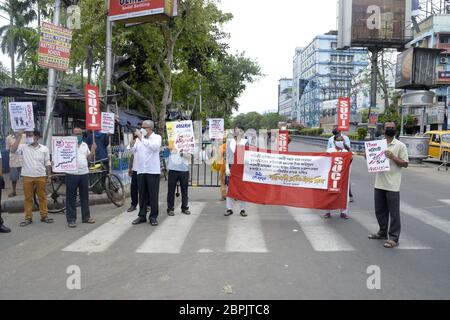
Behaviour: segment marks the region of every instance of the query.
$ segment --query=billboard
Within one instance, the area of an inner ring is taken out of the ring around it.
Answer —
[[[177,16],[178,6],[178,0],[109,0],[110,7],[109,8],[109,20],[120,23],[126,23],[130,24],[137,23],[151,22],[169,19],[171,17]]]
[[[72,31],[63,27],[44,22],[41,27],[40,41],[38,55],[38,66],[45,68],[51,68],[60,71],[67,71],[69,68],[72,37]]]
[[[368,47],[395,48],[399,49],[403,48],[405,44],[412,40],[411,21],[412,2],[409,0],[339,0],[338,19],[338,48],[343,49],[351,47]]]

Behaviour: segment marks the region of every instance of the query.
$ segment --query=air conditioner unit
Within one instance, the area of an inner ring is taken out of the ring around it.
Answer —
[[[448,64],[449,62],[449,58],[447,57],[440,57],[440,64]]]

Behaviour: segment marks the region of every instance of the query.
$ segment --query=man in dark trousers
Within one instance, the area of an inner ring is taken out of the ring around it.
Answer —
[[[137,210],[137,207],[139,203],[139,191],[138,184],[137,163],[137,158],[132,154],[129,164],[129,175],[131,178],[131,186],[130,191],[131,201],[131,205],[127,212],[133,212]],[[139,123],[137,127],[138,130],[140,130],[143,124]],[[135,134],[133,138],[134,144],[136,141],[137,137]],[[130,147],[131,149],[131,145],[130,143]]]
[[[0,152],[0,203],[1,203],[2,195],[2,191],[5,187],[5,184],[3,176],[3,172],[2,157]],[[2,212],[1,204],[0,206],[0,233],[9,233],[12,231],[4,225],[4,222],[1,215],[2,214],[1,210]]]

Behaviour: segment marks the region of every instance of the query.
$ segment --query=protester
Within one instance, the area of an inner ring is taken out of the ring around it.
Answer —
[[[76,223],[77,215],[76,203],[77,191],[79,192],[82,216],[82,223],[87,224],[93,224],[96,222],[90,217],[89,198],[89,171],[88,162],[93,160],[96,149],[96,143],[93,144],[90,151],[87,144],[83,142],[83,134],[81,128],[73,128],[73,135],[77,137],[78,142],[77,159],[77,172],[75,173],[66,174],[65,178],[66,190],[66,213],[68,225],[69,228],[75,228],[77,227]]]
[[[243,138],[243,132],[237,127],[231,139],[227,139],[227,144],[226,159],[227,157],[226,166],[226,185],[229,186],[230,182],[231,170],[233,163],[234,165],[235,156],[238,146],[246,146],[248,142]],[[231,198],[227,197],[226,201],[227,211],[225,216],[230,216],[234,214],[233,210],[234,204]],[[246,208],[246,203],[242,201],[234,200],[234,202],[239,203],[240,209],[240,215],[243,217],[247,217]]]
[[[152,226],[158,226],[158,221],[157,220],[159,213],[159,189],[161,170],[160,155],[160,151],[162,143],[162,138],[154,132],[154,121],[144,121],[141,130],[136,130],[137,140],[132,142],[131,149],[137,159],[137,168],[139,191],[139,204],[140,208],[139,212],[139,216],[133,223],[133,225],[138,225],[147,222],[146,216],[147,212],[147,201],[150,201],[151,212],[149,220]]]
[[[343,134],[339,131],[337,126],[335,126],[335,127],[333,130],[333,136],[329,138],[327,146],[327,150],[330,149],[334,148],[334,139],[339,133],[343,137],[345,145],[349,146],[349,150],[347,151],[351,152],[351,142],[348,136],[347,136]],[[349,180],[349,192],[350,202],[353,203],[354,201],[354,197],[352,192],[351,183]]]
[[[384,127],[385,135],[388,145],[388,149],[385,154],[390,162],[390,171],[376,174],[375,189],[375,211],[380,229],[377,234],[370,235],[368,239],[375,240],[386,240],[384,247],[390,249],[398,247],[399,243],[401,229],[400,208],[400,192],[403,168],[408,168],[409,164],[408,150],[405,144],[396,139],[396,124],[392,122],[387,122]]]
[[[169,144],[170,155],[168,165],[169,174],[168,179],[167,210],[168,216],[174,216],[175,204],[174,205],[176,188],[179,181],[180,184],[182,200],[182,204],[181,209],[183,214],[188,215],[192,213],[189,211],[188,200],[189,170],[189,165],[191,161],[191,156],[189,153],[185,153],[184,150],[177,150],[173,144]]]
[[[5,182],[3,176],[3,171],[2,156],[0,152],[0,202],[1,204],[2,196],[2,190],[5,189]],[[12,231],[4,225],[4,222],[2,218],[2,207],[0,204],[0,233],[9,233]]]
[[[23,164],[23,158],[20,154],[10,152],[9,156],[10,178],[12,185],[12,192],[7,197],[12,198],[17,196],[17,183],[20,179],[21,171]],[[15,136],[13,132],[6,138],[6,149],[10,151],[15,142]],[[19,144],[25,144],[25,140],[23,136]]]
[[[33,207],[33,195],[35,189],[39,200],[39,206],[41,218],[41,222],[49,224],[53,223],[55,221],[48,217],[48,212],[46,190],[45,186],[51,177],[51,165],[49,149],[45,146],[40,144],[39,142],[41,135],[40,131],[36,130],[32,131],[26,132],[26,144],[19,144],[24,133],[21,130],[16,136],[16,142],[11,148],[12,153],[18,153],[23,156],[23,166],[22,170],[23,186],[25,197],[24,205],[25,211],[25,221],[20,224],[21,227],[25,227],[33,223],[33,215],[32,211]]]
[[[108,155],[109,137],[107,134],[102,133],[98,131],[95,131],[95,143],[97,147],[95,155],[95,161],[97,162],[101,162],[106,169],[109,170],[109,159]],[[92,146],[94,142],[93,134],[92,133],[87,137],[86,142],[89,148],[92,148]]]
[[[327,152],[329,153],[350,152],[350,147],[345,143],[344,138],[342,134],[339,133],[334,137],[333,142],[333,148],[328,149]],[[347,203],[347,207],[340,210],[340,217],[343,219],[349,219],[348,212],[348,201]],[[329,210],[325,215],[321,216],[325,219],[330,219],[331,217],[331,213]]]
[[[131,200],[131,205],[127,212],[133,212],[137,210],[137,207],[139,203],[139,191],[138,184],[137,163],[137,157],[135,157],[133,153],[132,155],[129,164],[129,175],[131,178],[131,186],[130,190]],[[137,127],[138,130],[140,130],[143,124],[139,123]],[[138,136],[134,135],[133,139],[135,144],[137,137]]]

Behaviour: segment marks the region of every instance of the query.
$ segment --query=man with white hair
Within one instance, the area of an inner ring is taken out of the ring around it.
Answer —
[[[141,129],[136,131],[137,139],[131,143],[131,149],[136,159],[136,168],[138,176],[139,200],[140,209],[138,218],[132,224],[137,225],[147,222],[147,205],[149,200],[151,209],[151,213],[149,219],[152,226],[158,226],[157,220],[159,213],[159,190],[161,170],[160,155],[162,140],[161,136],[154,133],[154,122],[149,120],[143,122]]]

